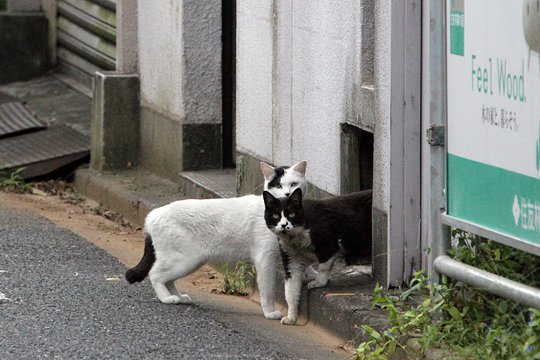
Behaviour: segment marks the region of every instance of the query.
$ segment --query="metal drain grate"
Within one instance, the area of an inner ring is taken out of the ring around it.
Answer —
[[[21,102],[9,102],[8,103],[0,104],[0,138],[34,130],[44,129],[45,125],[34,117]]]
[[[90,154],[90,139],[78,132],[64,125],[51,127],[46,130],[30,133],[8,138],[0,139],[0,170],[4,172],[8,172],[24,166],[25,170],[21,173],[22,178],[27,178],[44,175],[72,162],[79,160]]]

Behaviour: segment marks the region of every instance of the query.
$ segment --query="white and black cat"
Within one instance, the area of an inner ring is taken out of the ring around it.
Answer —
[[[277,198],[267,191],[263,193],[265,204],[265,220],[268,228],[278,236],[279,246],[285,273],[285,295],[288,307],[288,315],[280,320],[284,324],[295,324],[297,319],[303,272],[306,267],[315,263],[319,263],[317,277],[307,285],[309,289],[327,285],[329,273],[337,257],[344,256],[346,261],[350,264],[356,258],[368,256],[371,252],[371,240],[372,236],[371,227],[372,191],[368,190],[324,200],[302,200],[302,190],[296,188],[288,198]]]
[[[144,226],[145,240],[144,254],[138,265],[126,272],[125,277],[128,282],[132,283],[141,281],[148,275],[158,298],[162,303],[176,304],[190,302],[191,298],[177,289],[174,283],[176,279],[184,277],[195,271],[208,262],[233,261],[249,260],[256,266],[257,282],[261,298],[261,303],[265,317],[271,319],[280,319],[283,315],[274,306],[276,270],[279,259],[279,248],[274,234],[268,230],[264,218],[264,202],[262,196],[248,195],[243,197],[223,199],[194,199],[177,201],[153,210],[147,215]],[[267,191],[277,197],[285,196],[284,190],[306,189],[305,171],[307,163],[304,161],[283,170],[280,181],[268,184],[276,176],[269,176],[264,186]],[[260,164],[267,170],[271,166]]]

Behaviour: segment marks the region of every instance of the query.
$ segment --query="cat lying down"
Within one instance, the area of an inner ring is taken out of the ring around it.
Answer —
[[[126,272],[125,277],[129,283],[139,282],[148,276],[159,300],[163,303],[172,304],[187,303],[191,301],[190,297],[176,288],[174,281],[190,274],[209,262],[240,261],[250,260],[255,266],[262,307],[265,317],[269,319],[282,319],[282,314],[274,308],[276,272],[279,259],[279,249],[275,234],[268,230],[264,219],[265,205],[262,196],[249,195],[241,197],[224,199],[194,199],[177,201],[151,211],[146,217],[144,226],[145,240],[144,254],[138,265]],[[297,189],[306,190],[306,181],[305,176],[306,162],[304,161],[293,166],[276,168],[272,177],[269,173],[269,169],[275,169],[267,165],[261,165],[270,175],[265,177],[264,189],[277,197],[287,196]]]

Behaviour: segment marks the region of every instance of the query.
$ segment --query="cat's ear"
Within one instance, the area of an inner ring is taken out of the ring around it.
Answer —
[[[301,161],[301,162],[292,166],[292,169],[297,172],[305,176],[305,173],[307,165],[307,161]]]
[[[263,197],[265,205],[267,208],[273,205],[276,199],[271,193],[267,191],[263,191]]]
[[[293,192],[289,197],[289,204],[300,205],[302,204],[302,192],[300,188],[295,189]]]
[[[265,180],[268,181],[270,181],[274,175],[275,174],[274,169],[273,167],[264,162],[261,162],[260,165],[261,170]]]

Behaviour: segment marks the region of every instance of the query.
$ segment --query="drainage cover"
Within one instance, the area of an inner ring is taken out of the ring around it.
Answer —
[[[0,104],[0,138],[8,136],[12,136],[20,133],[44,129],[45,125],[34,117],[24,106],[21,102],[8,102],[6,103]]]
[[[90,139],[70,127],[63,125],[59,125],[39,131],[0,139],[0,172],[9,173],[19,168],[23,167],[26,169],[19,174],[24,178],[29,178],[47,174],[63,166],[81,159],[89,155],[90,151]]]

